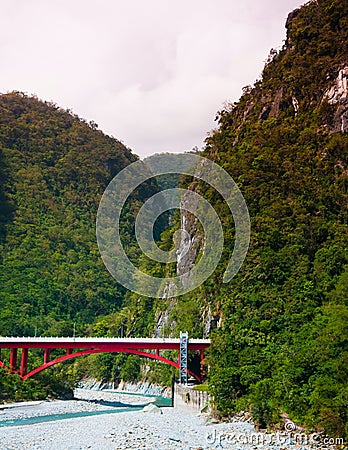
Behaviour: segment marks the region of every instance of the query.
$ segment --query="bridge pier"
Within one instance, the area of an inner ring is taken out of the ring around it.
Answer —
[[[200,350],[200,377],[202,381],[205,373],[204,372],[204,362],[203,364],[204,358],[204,350]]]
[[[44,364],[47,364],[50,360],[50,348],[45,348],[44,351]]]
[[[27,372],[28,360],[28,348],[23,348],[22,350],[21,359],[20,372],[20,376],[23,377],[25,376]]]
[[[11,373],[12,373],[16,372],[17,364],[17,353],[18,349],[16,348],[11,348],[10,353],[10,369]]]
[[[187,384],[188,376],[188,333],[186,332],[187,333],[180,332],[180,336],[179,357],[179,368],[180,384]]]

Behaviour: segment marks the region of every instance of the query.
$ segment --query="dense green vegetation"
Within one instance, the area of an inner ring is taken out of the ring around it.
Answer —
[[[40,373],[35,377],[22,382],[18,374],[13,374],[9,375],[5,369],[0,368],[0,402],[7,401],[11,401],[34,400],[50,398],[57,398],[71,399],[73,396],[73,388],[76,384],[76,380],[79,374],[72,365],[67,369],[66,365],[65,367],[59,368],[53,372],[48,371]]]
[[[222,277],[234,245],[234,224],[226,205],[215,191],[197,182],[190,185],[214,205],[222,221],[225,235],[225,248],[218,270],[200,288],[178,299],[151,299],[124,292],[108,274],[99,257],[94,234],[94,220],[100,195],[113,175],[136,158],[123,145],[67,112],[17,93],[0,96],[0,312],[1,334],[71,335],[74,321],[79,332],[99,336],[152,336],[160,322],[164,335],[178,335],[180,330],[187,330],[191,337],[201,337],[209,332],[213,342],[205,361],[211,367],[207,380],[218,414],[229,415],[248,408],[259,427],[273,426],[286,414],[298,424],[348,439],[348,212],[348,133],[336,129],[338,104],[329,104],[324,94],[334,84],[339,72],[348,62],[348,4],[337,0],[319,0],[310,2],[288,18],[286,43],[280,52],[272,52],[261,78],[253,87],[246,87],[239,102],[227,106],[217,114],[218,127],[208,137],[203,155],[224,167],[238,184],[246,200],[251,217],[252,231],[249,254],[238,275],[228,284],[222,284]],[[145,372],[151,381],[169,383],[174,369],[151,362],[145,367],[136,356],[105,354],[84,359],[69,367],[72,380],[87,373],[102,378],[136,380]],[[174,274],[176,268],[151,262],[134,247],[131,223],[144,196],[143,190],[132,198],[124,212],[124,240],[140,267],[154,275]],[[39,378],[20,388],[18,395],[35,397],[57,391],[55,378],[41,382]],[[170,216],[171,227],[162,233],[160,247],[170,249],[173,232],[179,225],[179,216]],[[0,374],[2,389],[12,397],[16,390],[11,380]],[[145,189],[146,197],[157,189],[151,182]],[[173,179],[162,179],[162,186],[170,186]],[[58,369],[53,376],[63,383]]]
[[[95,238],[95,217],[99,199],[111,177],[136,158],[122,144],[96,130],[94,124],[88,124],[54,106],[20,94],[13,93],[0,97],[1,120],[0,129],[0,140],[3,170],[5,177],[1,179],[1,188],[8,211],[2,241],[0,283],[0,318],[3,335],[34,335],[35,329],[37,334],[69,335],[72,331],[72,324],[75,319],[78,325],[92,322],[95,317],[118,307],[124,294],[105,270],[99,256]],[[24,318],[20,322],[18,316]]]

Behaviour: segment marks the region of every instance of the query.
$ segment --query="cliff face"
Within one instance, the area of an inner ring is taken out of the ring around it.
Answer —
[[[204,185],[196,182],[188,187],[197,191],[213,204],[221,219],[226,237],[224,254],[216,273],[202,286],[186,296],[171,301],[169,317],[175,318],[175,330],[184,329],[197,336],[211,334],[213,344],[207,361],[210,366],[210,384],[219,410],[225,414],[249,407],[260,426],[279,421],[279,413],[286,413],[299,422],[320,427],[332,434],[344,435],[347,421],[343,398],[347,388],[346,353],[348,338],[347,321],[348,249],[348,141],[347,134],[348,6],[346,2],[320,0],[311,2],[290,14],[287,23],[287,38],[282,51],[272,53],[259,81],[252,87],[245,88],[242,98],[217,114],[218,127],[208,137],[203,155],[224,167],[238,184],[247,202],[252,222],[251,246],[246,261],[237,276],[228,284],[222,283],[222,276],[233,248],[234,224],[223,201]],[[192,267],[203,249],[204,239],[194,217],[182,210],[181,225],[187,234],[178,249],[177,273],[182,274]],[[190,323],[186,320],[188,310],[197,318]]]

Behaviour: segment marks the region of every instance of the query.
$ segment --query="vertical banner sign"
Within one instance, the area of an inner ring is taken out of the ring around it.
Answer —
[[[188,333],[186,332],[187,333],[180,332],[180,383],[183,384],[187,384],[187,365],[188,357],[187,359],[188,351]]]

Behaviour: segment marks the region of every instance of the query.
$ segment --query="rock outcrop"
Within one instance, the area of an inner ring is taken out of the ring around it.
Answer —
[[[324,97],[330,105],[337,105],[337,108],[335,112],[334,117],[332,131],[335,132],[346,132],[348,129],[348,66],[343,67],[345,68],[340,69],[337,77],[334,84],[325,92]]]

